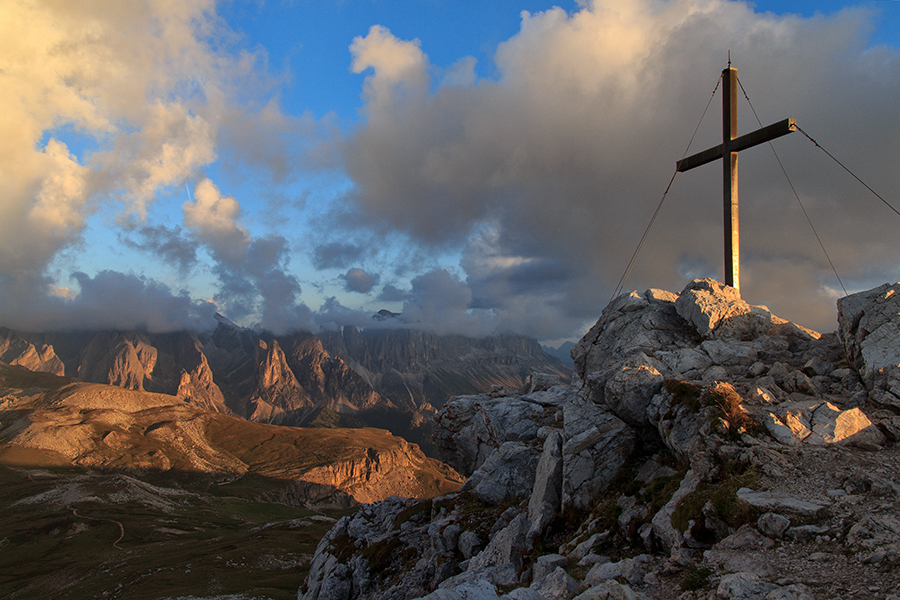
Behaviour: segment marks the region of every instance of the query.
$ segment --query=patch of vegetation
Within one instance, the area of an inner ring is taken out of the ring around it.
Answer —
[[[697,565],[692,563],[685,570],[680,583],[681,591],[695,591],[704,589],[710,587],[709,579],[714,573],[712,569],[701,565]]]
[[[399,513],[394,519],[393,528],[398,530],[402,524],[410,520],[416,516],[432,510],[433,504],[432,500],[428,499],[413,502],[411,505]]]
[[[383,579],[387,577],[389,569],[392,565],[392,558],[395,552],[402,544],[398,536],[395,535],[385,539],[371,544],[362,550],[361,556],[367,560],[371,571],[375,572],[379,578]]]
[[[704,392],[701,401],[704,406],[713,406],[719,409],[722,418],[728,422],[729,434],[740,434],[759,427],[742,407],[743,399],[730,383],[720,383]]]
[[[710,483],[703,482],[693,491],[684,496],[677,504],[671,518],[672,525],[681,532],[687,531],[690,520],[698,520],[702,514],[702,509],[707,502],[711,502],[715,510],[715,516],[732,527],[737,527],[751,520],[754,512],[746,503],[737,498],[736,493],[739,488],[756,486],[759,480],[759,475],[755,466],[744,468],[732,463],[720,464],[720,475],[717,481]]]
[[[694,411],[698,411],[702,406],[701,400],[702,390],[702,386],[682,380],[670,378],[664,380],[663,386],[665,390],[673,396],[676,402],[685,406]]]
[[[642,501],[651,505],[650,514],[654,515],[667,504],[678,489],[684,477],[686,470],[683,469],[675,474],[665,477],[658,477],[649,483],[640,495]]]

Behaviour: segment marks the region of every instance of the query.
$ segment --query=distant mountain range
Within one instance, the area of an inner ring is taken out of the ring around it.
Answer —
[[[134,331],[109,331],[24,333],[0,327],[0,361],[89,383],[108,384],[128,389],[172,395],[198,407],[259,422],[293,426],[353,427],[369,426],[383,428],[419,444],[430,454],[431,415],[453,395],[481,393],[494,387],[518,388],[532,371],[552,373],[567,381],[571,371],[530,338],[510,334],[479,339],[404,329],[358,329],[351,327],[324,333],[298,332],[279,336],[243,328],[217,314],[218,326],[210,333],[179,332],[156,334]]]
[[[559,359],[562,363],[564,365],[570,368],[574,368],[574,362],[571,356],[571,350],[575,347],[575,343],[570,341],[565,342],[557,348],[542,345],[541,347],[544,352]]]

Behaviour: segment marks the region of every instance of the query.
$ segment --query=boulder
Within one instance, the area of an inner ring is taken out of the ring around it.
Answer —
[[[760,516],[757,521],[757,527],[761,533],[767,536],[777,538],[781,538],[790,525],[790,519],[780,514],[768,512]]]
[[[768,594],[772,591],[778,588],[778,586],[765,581],[753,573],[740,572],[723,576],[716,590],[716,598],[720,600],[765,600]]]
[[[695,335],[690,326],[678,314],[675,307],[676,295],[658,290],[648,290],[642,294],[634,292],[617,297],[608,305],[596,323],[571,351],[576,368],[576,375],[585,381],[589,375],[599,374],[599,388],[602,392],[607,370],[614,365],[641,352],[650,355],[660,349],[673,349],[692,346]]]
[[[792,584],[787,586],[778,588],[770,592],[765,596],[764,600],[815,600],[814,596],[806,586],[802,584]]]
[[[484,463],[493,452],[507,441],[528,441],[535,438],[538,430],[545,420],[544,407],[540,404],[515,397],[493,398],[488,394],[469,396],[460,396],[450,399],[435,416],[434,442],[442,460],[464,475],[469,476]]]
[[[805,500],[796,498],[787,494],[778,492],[757,492],[747,488],[740,488],[737,492],[737,497],[757,509],[775,512],[786,512],[799,515],[812,516],[828,506],[829,504],[823,501]]]
[[[691,323],[702,338],[709,336],[724,319],[750,313],[751,309],[750,305],[741,299],[739,291],[712,279],[707,278],[695,280],[688,284],[679,296],[675,304],[678,315]]]
[[[477,580],[475,581],[462,583],[452,588],[440,588],[418,600],[498,600],[495,586],[487,580]]]
[[[867,385],[871,387],[876,371],[900,365],[900,293],[900,283],[890,284],[886,283],[879,287],[847,296],[838,300],[838,333],[842,344],[849,358],[855,363]]]
[[[608,580],[593,587],[575,597],[573,600],[639,600],[639,596],[627,585],[624,585],[614,580]]]
[[[692,470],[687,472],[678,489],[669,501],[652,519],[652,530],[655,538],[666,552],[670,552],[683,544],[683,533],[677,530],[671,523],[671,518],[679,501],[685,496],[696,489],[700,482],[700,477]]]
[[[472,571],[484,567],[492,567],[511,563],[517,573],[522,567],[523,556],[527,550],[526,534],[529,528],[528,520],[526,514],[519,514],[512,522],[493,537],[484,550],[469,561],[467,571]]]
[[[574,594],[577,587],[577,583],[566,571],[562,566],[557,566],[551,573],[547,574],[540,578],[536,578],[532,584],[531,589],[535,590],[546,600],[569,600]]]
[[[752,343],[730,340],[726,341],[720,340],[707,340],[701,343],[700,347],[709,357],[713,364],[724,366],[750,366],[757,362],[757,353],[755,348]]]
[[[559,554],[539,555],[532,568],[533,581],[537,581],[548,575],[554,571],[559,567],[563,567],[569,562],[567,558]]]
[[[585,578],[584,583],[592,587],[598,585],[607,580],[622,578],[632,585],[638,585],[643,581],[647,571],[647,565],[652,561],[652,557],[648,555],[640,555],[633,558],[626,558],[614,563],[610,562],[603,564],[597,564],[592,567]]]
[[[479,499],[488,504],[496,505],[508,500],[521,500],[529,497],[532,492],[538,460],[538,454],[531,446],[518,442],[511,441],[503,444],[473,473],[463,486],[464,491],[471,490]]]
[[[556,430],[552,430],[545,440],[542,453],[538,462],[534,479],[534,483],[528,505],[528,517],[531,523],[528,535],[529,539],[540,535],[558,513],[561,507],[563,471],[562,434]]]
[[[507,594],[502,596],[500,600],[546,600],[542,594],[530,588],[516,588]]]
[[[644,426],[648,424],[646,413],[648,405],[653,397],[662,387],[666,368],[662,363],[639,352],[635,357],[623,361],[606,380],[603,395],[604,402],[617,416],[632,426]]]
[[[578,509],[587,508],[595,496],[606,489],[633,451],[635,440],[634,432],[619,418],[600,407],[582,399],[575,399],[564,407],[564,428],[568,438],[563,446],[563,493],[562,502],[563,508],[570,507]]]

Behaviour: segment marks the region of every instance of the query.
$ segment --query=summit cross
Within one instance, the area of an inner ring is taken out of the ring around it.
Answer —
[[[729,66],[722,71],[723,89],[723,143],[677,162],[677,172],[683,172],[708,163],[720,158],[723,162],[723,183],[725,284],[740,291],[740,260],[738,194],[738,152],[772,140],[797,130],[795,119],[787,119],[738,137],[737,116],[737,69],[732,67],[729,59]]]

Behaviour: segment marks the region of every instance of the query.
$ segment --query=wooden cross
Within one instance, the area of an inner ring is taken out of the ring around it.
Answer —
[[[723,143],[717,146],[686,158],[677,162],[677,171],[683,172],[722,158],[723,162],[724,198],[724,233],[725,283],[740,291],[739,272],[740,268],[738,194],[738,152],[796,131],[795,119],[786,119],[737,138],[737,69],[732,67],[729,59],[729,66],[722,72],[723,82]]]

